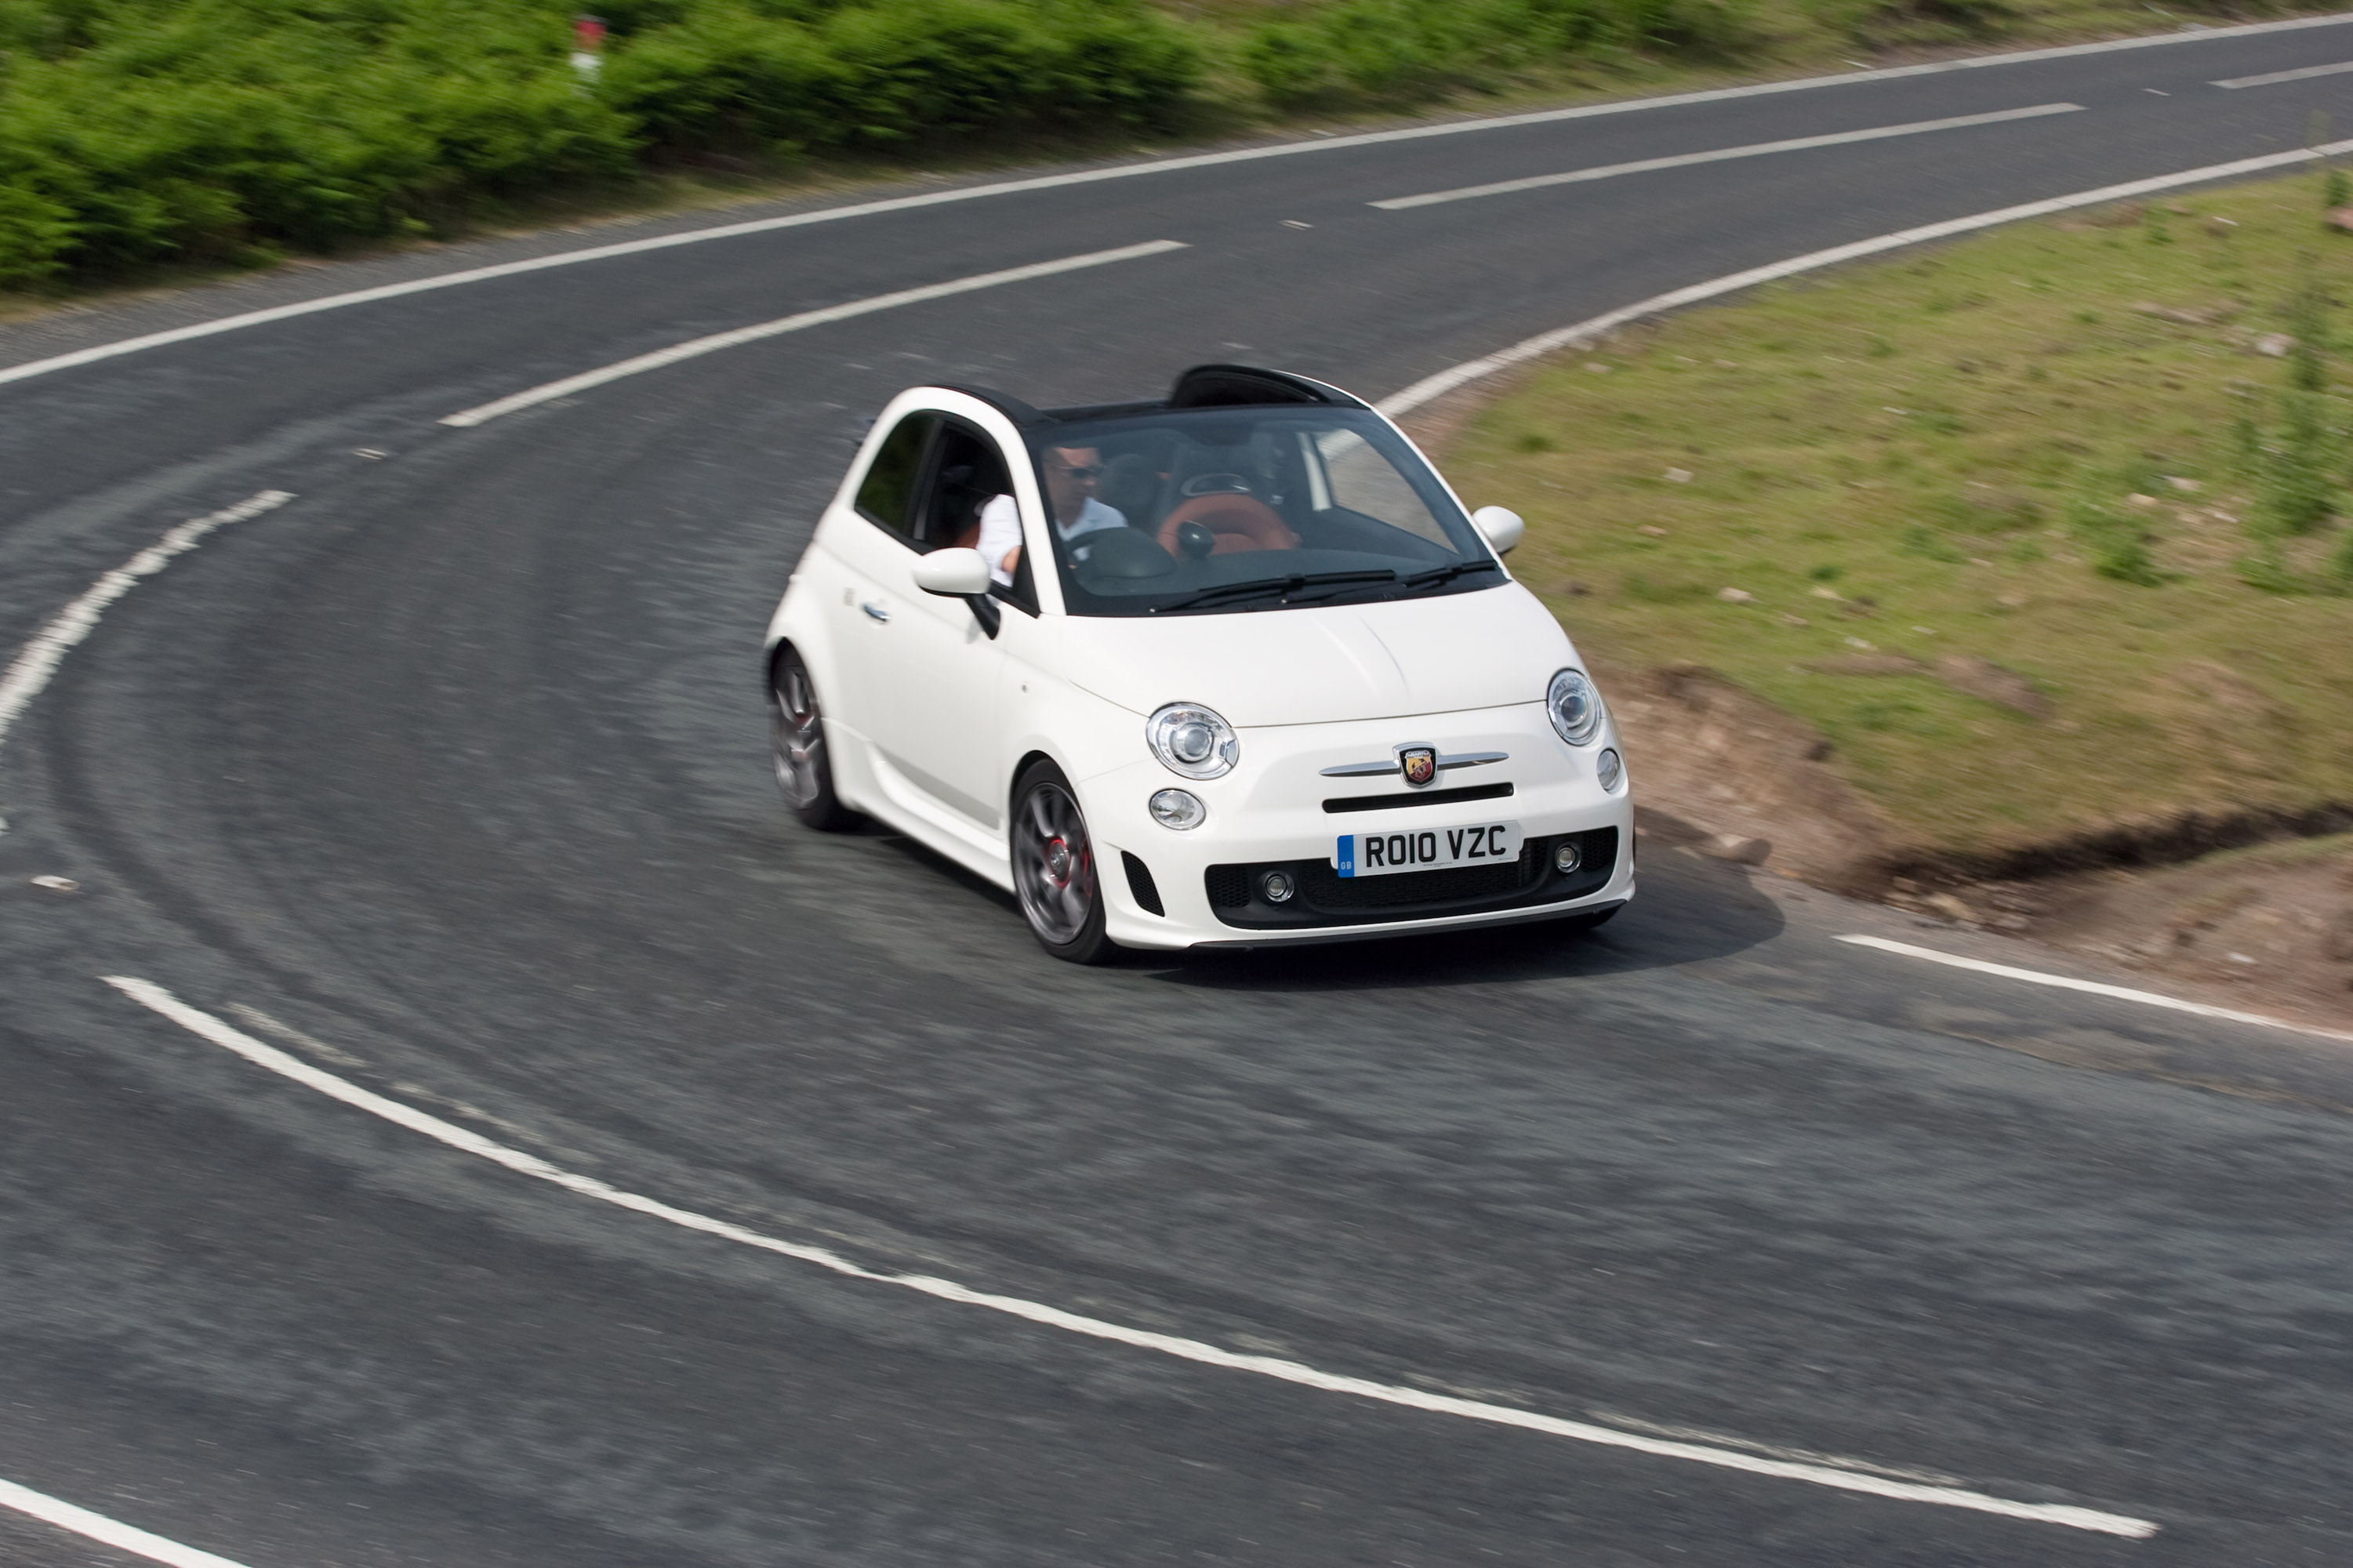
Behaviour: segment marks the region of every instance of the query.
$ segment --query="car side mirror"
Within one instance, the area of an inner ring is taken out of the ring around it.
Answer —
[[[1472,512],[1471,520],[1498,555],[1510,552],[1522,539],[1525,530],[1525,521],[1514,511],[1499,506],[1485,506]]]
[[[976,548],[944,548],[919,556],[911,566],[913,584],[923,592],[943,596],[967,597],[987,594],[992,576],[987,563]]]

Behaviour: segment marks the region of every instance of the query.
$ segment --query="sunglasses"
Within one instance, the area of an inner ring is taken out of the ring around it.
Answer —
[[[1057,463],[1053,467],[1054,470],[1082,481],[1091,481],[1099,478],[1103,471],[1103,466],[1070,466]]]

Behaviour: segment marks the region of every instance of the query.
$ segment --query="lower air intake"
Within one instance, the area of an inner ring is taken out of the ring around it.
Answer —
[[[1165,917],[1165,908],[1150,869],[1139,858],[1129,852],[1122,851],[1122,858],[1131,894],[1139,907],[1153,915]]]

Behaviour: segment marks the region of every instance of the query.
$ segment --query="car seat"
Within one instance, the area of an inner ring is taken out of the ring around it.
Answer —
[[[1233,491],[1196,496],[1178,504],[1162,520],[1156,537],[1161,547],[1174,554],[1179,550],[1177,532],[1186,522],[1197,522],[1208,529],[1216,538],[1210,553],[1226,553],[1246,551],[1298,549],[1299,538],[1270,506],[1251,496]]]
[[[1132,527],[1147,527],[1149,516],[1157,500],[1161,479],[1150,457],[1132,451],[1109,459],[1096,490],[1103,502],[1119,511]]]

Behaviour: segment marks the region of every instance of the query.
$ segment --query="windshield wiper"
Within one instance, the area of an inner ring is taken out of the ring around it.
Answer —
[[[1398,574],[1390,569],[1372,571],[1295,574],[1229,584],[1208,589],[1179,601],[1153,607],[1151,614],[1167,613],[1234,599],[1268,594],[1286,595],[1307,586],[1393,582]]]
[[[1403,582],[1403,586],[1410,590],[1438,586],[1474,572],[1501,571],[1500,564],[1491,560],[1472,560],[1408,576]]]

